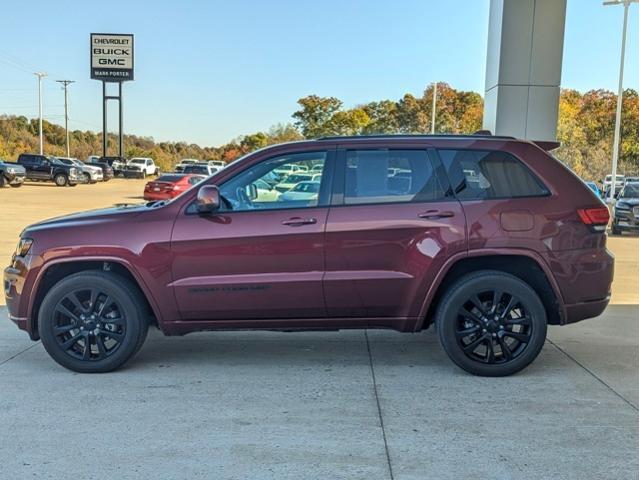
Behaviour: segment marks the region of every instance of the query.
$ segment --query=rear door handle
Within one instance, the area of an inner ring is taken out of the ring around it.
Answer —
[[[315,218],[308,218],[294,217],[287,220],[281,221],[282,225],[295,227],[299,226],[315,224],[317,223],[317,219]]]
[[[455,213],[451,211],[429,210],[418,214],[418,217],[424,219],[434,219],[447,218],[454,217]]]

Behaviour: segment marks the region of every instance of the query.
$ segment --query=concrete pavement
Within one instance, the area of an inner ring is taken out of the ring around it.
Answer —
[[[39,343],[33,344],[6,319],[6,308],[0,308],[0,428],[3,441],[0,457],[0,478],[75,478],[250,479],[455,479],[463,478],[534,479],[639,479],[639,306],[611,306],[603,317],[567,327],[551,327],[548,343],[535,363],[518,376],[496,379],[471,377],[454,366],[446,357],[432,331],[413,335],[384,331],[349,331],[318,333],[231,332],[195,334],[168,339],[153,331],[137,358],[121,371],[99,375],[79,375],[65,370],[50,360]]]

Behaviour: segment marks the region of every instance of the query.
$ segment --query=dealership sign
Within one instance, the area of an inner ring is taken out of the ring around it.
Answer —
[[[111,34],[91,33],[90,37],[91,57],[91,78],[111,82],[120,82],[134,79],[134,38],[132,34]]]

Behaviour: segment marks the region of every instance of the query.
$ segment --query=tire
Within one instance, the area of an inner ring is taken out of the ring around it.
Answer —
[[[89,184],[92,183],[90,174],[86,173],[82,174],[84,175],[85,183]]]
[[[142,171],[141,176],[142,179],[145,179],[146,177],[146,171]]]
[[[530,364],[539,354],[545,342],[547,329],[547,318],[545,309],[541,300],[537,294],[527,283],[512,275],[498,271],[485,270],[468,274],[456,281],[448,290],[437,309],[436,322],[439,339],[444,349],[452,361],[461,368],[470,373],[481,376],[507,376],[520,371]],[[493,313],[495,292],[502,292],[497,301],[497,311]],[[462,315],[461,309],[465,309],[466,314]]]
[[[0,174],[0,188],[2,188],[4,187],[6,182],[3,174]]]
[[[96,271],[85,271],[68,276],[53,286],[45,297],[41,305],[38,317],[38,329],[43,344],[47,352],[57,363],[66,368],[79,373],[101,373],[113,371],[121,366],[136,354],[144,343],[148,330],[147,312],[144,301],[139,294],[136,286],[126,279],[112,272]]]
[[[622,234],[622,230],[618,227],[613,224],[611,228],[611,234],[614,235],[620,235]]]
[[[20,183],[16,183],[18,184],[10,184],[9,183],[10,187],[14,188],[18,188],[22,186],[24,184]]]
[[[62,174],[58,174],[54,176],[54,181],[56,185],[56,186],[61,187],[66,186],[68,183],[68,179],[66,175]]]

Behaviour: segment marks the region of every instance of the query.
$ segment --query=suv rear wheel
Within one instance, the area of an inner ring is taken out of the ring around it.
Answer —
[[[436,322],[440,342],[448,355],[458,366],[470,373],[483,376],[505,376],[518,372],[530,364],[539,354],[544,344],[547,330],[547,316],[540,298],[530,286],[515,276],[497,271],[482,271],[466,275],[455,282],[443,298],[437,311]]]
[[[60,173],[60,174],[55,175],[54,180],[55,184],[60,187],[66,186],[68,183],[68,179],[66,175]]]
[[[86,271],[70,275],[53,286],[44,298],[39,312],[38,323],[39,332],[45,349],[56,362],[71,370],[82,373],[99,373],[115,370],[132,357],[141,347],[147,335],[148,324],[144,302],[137,292],[137,288],[126,279],[113,273],[100,271]]]

